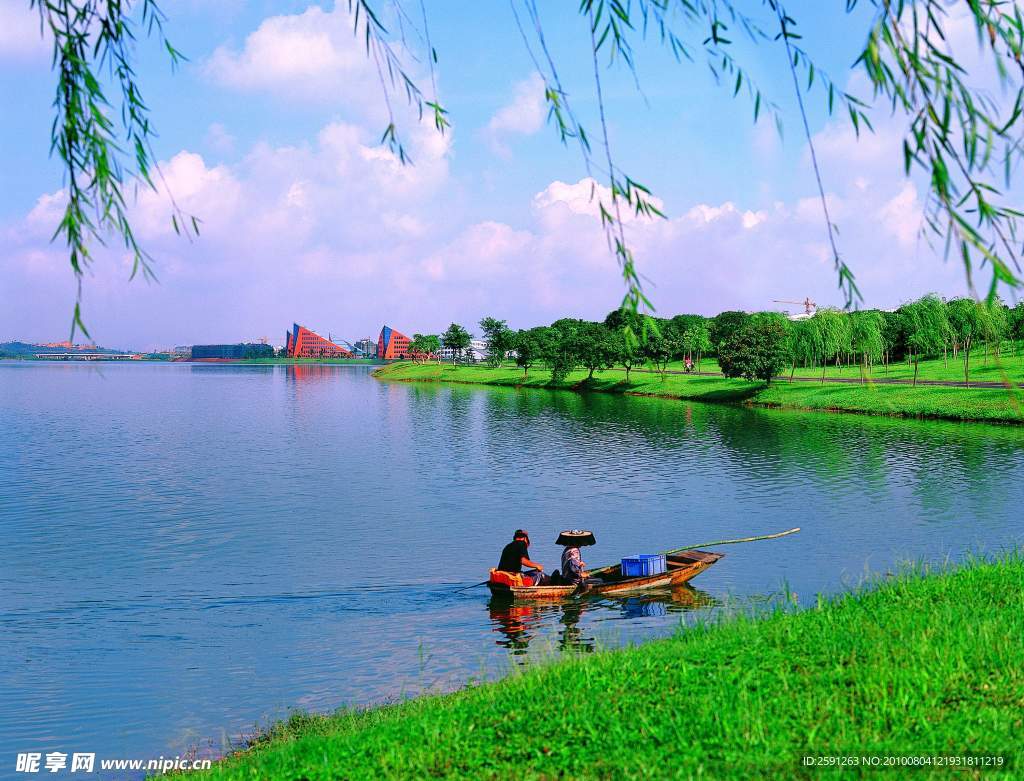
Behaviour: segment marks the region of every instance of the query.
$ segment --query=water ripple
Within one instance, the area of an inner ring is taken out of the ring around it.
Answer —
[[[747,409],[543,391],[378,383],[358,367],[86,366],[0,362],[0,692],[0,763],[23,750],[93,750],[108,756],[159,756],[198,746],[214,754],[260,721],[283,716],[294,706],[322,710],[448,688],[566,648],[580,651],[667,634],[736,600],[751,605],[769,604],[785,582],[804,602],[910,559],[936,559],[1016,544],[1024,531],[1024,441],[1019,429]],[[804,532],[776,542],[722,549],[728,557],[695,581],[700,590],[579,604],[512,607],[489,604],[484,588],[457,593],[457,585],[480,581],[514,528],[525,525],[533,535],[532,556],[556,566],[555,534],[564,526],[591,526],[600,542],[586,557],[599,564],[642,551],[793,527]]]

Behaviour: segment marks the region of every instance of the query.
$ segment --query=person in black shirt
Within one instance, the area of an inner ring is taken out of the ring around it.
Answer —
[[[523,576],[524,585],[542,585],[546,580],[543,571],[543,565],[533,561],[528,556],[528,548],[530,543],[528,534],[525,530],[519,529],[515,531],[513,541],[504,546],[496,569],[506,572],[516,574],[522,573],[524,566],[538,572]]]

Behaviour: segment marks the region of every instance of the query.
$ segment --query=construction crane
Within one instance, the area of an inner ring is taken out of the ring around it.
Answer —
[[[804,301],[782,300],[773,300],[774,303],[780,303],[795,304],[804,306],[806,314],[810,316],[818,305],[807,296]]]

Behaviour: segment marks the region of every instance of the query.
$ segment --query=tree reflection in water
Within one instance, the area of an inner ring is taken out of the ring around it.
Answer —
[[[526,656],[532,642],[541,637],[551,638],[558,650],[589,653],[597,647],[593,622],[598,621],[625,619],[629,620],[664,616],[674,613],[682,614],[720,606],[719,601],[709,594],[687,586],[620,597],[610,596],[573,598],[558,602],[529,602],[515,603],[505,599],[492,597],[487,604],[493,631],[499,634],[496,644],[507,649],[513,657]],[[583,620],[584,615],[590,620],[586,624]]]

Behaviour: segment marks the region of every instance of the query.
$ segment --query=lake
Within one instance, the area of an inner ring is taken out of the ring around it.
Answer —
[[[324,711],[457,687],[568,650],[573,653],[665,636],[728,607],[771,605],[788,589],[803,605],[911,561],[935,562],[1007,549],[1024,538],[1024,428],[764,410],[595,394],[379,382],[366,366],[273,366],[0,362],[0,777],[12,776],[18,752],[84,751],[115,759],[219,753],[259,726],[297,709]],[[558,567],[557,532],[566,527],[591,527],[599,544],[583,552],[590,565],[684,544],[780,531],[798,525],[803,532],[780,540],[724,547],[725,558],[683,590],[648,597],[515,609],[491,604],[486,589],[454,590],[483,579],[517,526],[532,533],[531,557]]]

